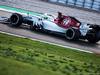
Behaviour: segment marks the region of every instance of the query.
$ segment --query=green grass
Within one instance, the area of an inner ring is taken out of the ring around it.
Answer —
[[[18,62],[24,64],[32,65],[30,66],[38,71],[37,69],[36,67],[37,67],[41,68],[42,68],[39,72],[42,74],[44,71],[47,72],[47,71],[53,74],[55,73],[55,74],[59,73],[61,75],[78,75],[82,74],[84,75],[90,73],[100,73],[100,55],[99,55],[88,53],[83,52],[70,49],[57,46],[44,43],[36,41],[31,40],[26,38],[25,39],[23,38],[13,36],[5,34],[0,33],[0,57],[4,57],[1,59],[6,59],[10,61],[8,62],[13,61],[15,64]],[[0,72],[1,73],[5,73],[7,72],[8,75],[12,75],[10,74],[13,73],[13,70],[11,70],[11,67],[6,67],[9,68],[6,72],[4,71],[2,71],[3,67],[8,66],[10,65],[9,64],[1,65],[6,62],[8,61],[5,60],[0,60],[1,69],[0,69],[2,72]],[[19,67],[15,66],[15,69],[17,70],[14,70],[16,74],[17,75],[19,71],[18,68],[20,68],[21,70],[23,65]],[[25,75],[25,73],[23,73],[24,69],[27,70],[27,67],[24,67],[22,73],[21,71],[21,75]],[[33,73],[28,71],[27,71],[26,75],[30,75]],[[34,74],[39,74],[35,72],[34,72]],[[9,66],[11,66],[13,67],[13,64]],[[44,74],[47,75],[46,73]],[[47,74],[49,75],[49,73]],[[9,71],[11,72],[8,72]],[[3,74],[0,74],[1,75]]]
[[[0,58],[0,75],[45,75],[43,74],[48,75],[61,75],[62,73],[50,71],[46,69],[33,65],[21,62],[14,60],[9,59],[1,57]],[[41,72],[41,70],[42,70],[42,71]]]

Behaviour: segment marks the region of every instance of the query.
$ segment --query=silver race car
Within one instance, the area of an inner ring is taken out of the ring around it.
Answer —
[[[18,13],[13,13],[8,20],[13,26],[18,26],[22,25],[22,23],[29,25],[30,25],[30,28],[34,30],[41,30],[56,34],[60,34],[65,36],[68,40],[75,40],[82,39],[86,39],[90,42],[94,43],[99,41],[100,39],[100,25],[90,24],[83,23],[76,19],[75,17],[63,15],[62,14],[61,12],[58,12],[58,16],[56,17],[53,15],[45,13],[47,14],[43,14],[46,16],[34,15],[27,15],[25,16]],[[3,20],[5,20],[4,18]]]

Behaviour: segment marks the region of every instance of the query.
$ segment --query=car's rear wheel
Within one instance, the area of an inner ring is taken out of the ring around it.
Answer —
[[[23,19],[22,15],[21,15],[17,13],[13,13],[10,18],[10,21],[11,25],[16,26],[20,26],[22,24],[23,20]]]
[[[87,36],[87,40],[92,43],[94,43],[99,42],[100,38],[100,30],[97,34],[93,33],[95,34],[88,34]]]
[[[65,35],[68,40],[78,40],[81,35],[80,31],[76,28],[68,28],[66,31]]]

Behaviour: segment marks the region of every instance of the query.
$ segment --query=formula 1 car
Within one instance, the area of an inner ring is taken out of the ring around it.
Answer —
[[[58,16],[55,18],[56,17],[50,14],[43,14],[47,17],[45,17],[38,15],[30,15],[24,16],[18,13],[14,13],[10,16],[9,21],[13,26],[18,26],[22,25],[22,23],[29,25],[30,25],[30,28],[34,30],[41,30],[46,31],[52,33],[64,35],[68,40],[75,40],[82,39],[86,39],[90,42],[95,43],[99,41],[100,39],[100,25],[90,24],[83,23],[76,19],[75,17],[63,15],[62,14],[61,12],[58,12]]]

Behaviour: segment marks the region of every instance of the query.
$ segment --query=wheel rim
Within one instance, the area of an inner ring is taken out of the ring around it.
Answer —
[[[66,38],[70,40],[73,39],[75,33],[74,33],[72,29],[68,29],[66,32]]]

